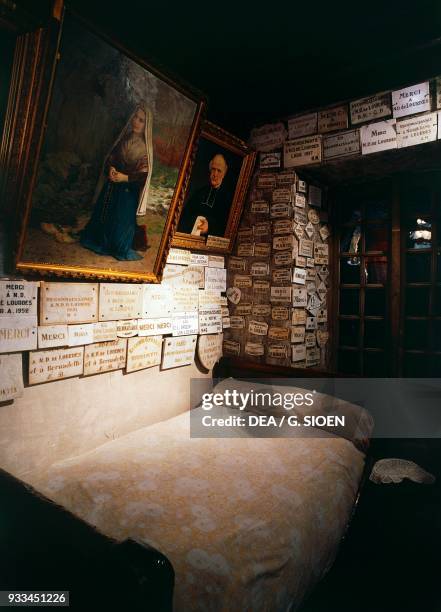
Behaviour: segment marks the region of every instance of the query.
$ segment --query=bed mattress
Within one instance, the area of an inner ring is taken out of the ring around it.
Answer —
[[[259,438],[190,439],[188,412],[169,420],[132,432],[84,454],[52,465],[51,469],[27,479],[37,489],[107,535],[120,540],[131,538],[148,543],[167,555],[175,570],[174,610],[179,611],[254,612],[295,610],[311,587],[330,568],[350,516],[363,470],[365,456],[348,440],[335,436],[319,437]]]

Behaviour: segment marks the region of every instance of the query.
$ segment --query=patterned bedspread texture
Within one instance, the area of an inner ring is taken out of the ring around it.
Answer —
[[[37,489],[110,537],[122,540],[129,537],[149,543],[165,554],[173,565],[176,575],[174,606],[175,611],[234,612],[279,612],[296,609],[309,589],[330,568],[350,516],[363,470],[365,456],[349,440],[338,437],[240,438],[190,438],[189,412],[171,419],[134,431],[82,455],[54,464],[44,473],[35,474],[26,479]]]

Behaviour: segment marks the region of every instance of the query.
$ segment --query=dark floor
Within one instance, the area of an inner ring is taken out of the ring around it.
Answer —
[[[363,490],[359,505],[334,566],[306,602],[301,612],[441,612],[441,440],[375,440],[372,447],[373,458],[396,457],[413,460],[436,476],[438,481],[433,485],[416,484],[407,480],[399,484],[379,485],[367,481]]]

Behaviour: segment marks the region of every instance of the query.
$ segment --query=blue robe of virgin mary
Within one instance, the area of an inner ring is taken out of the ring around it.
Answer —
[[[83,246],[99,254],[112,256],[119,260],[138,260],[143,258],[132,248],[136,229],[136,216],[139,209],[140,198],[149,174],[149,167],[147,149],[144,135],[131,132],[117,143],[106,161],[104,172],[105,181],[98,195],[91,218],[81,233],[80,242]],[[112,166],[118,171],[128,176],[128,182],[112,182],[108,179],[109,171]]]

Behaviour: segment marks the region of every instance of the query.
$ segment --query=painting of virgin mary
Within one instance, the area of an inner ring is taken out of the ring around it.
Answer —
[[[121,261],[141,260],[143,256],[134,250],[134,244],[137,225],[135,217],[145,215],[152,172],[153,162],[152,131],[152,112],[143,104],[139,104],[112,148],[105,161],[95,195],[95,205],[91,218],[81,233],[80,243],[85,247],[99,254],[112,256]],[[146,231],[144,248],[148,248]]]
[[[195,94],[186,92],[85,27],[76,17],[67,12],[63,20],[58,59],[47,114],[45,135],[39,157],[27,221],[18,255],[17,268],[105,278],[157,281],[165,259],[174,220],[178,213],[178,206],[185,175],[189,173],[189,154],[196,136],[203,103]]]

